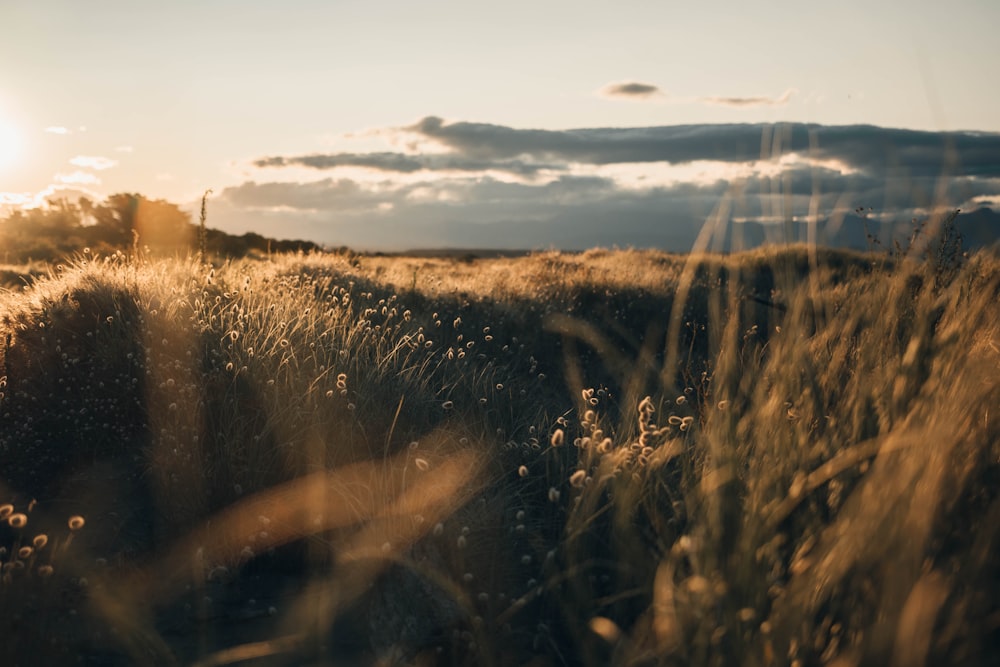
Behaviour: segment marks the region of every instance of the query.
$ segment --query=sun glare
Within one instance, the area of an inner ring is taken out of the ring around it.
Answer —
[[[22,142],[20,132],[12,125],[0,119],[0,169],[9,167],[14,165],[20,153]]]

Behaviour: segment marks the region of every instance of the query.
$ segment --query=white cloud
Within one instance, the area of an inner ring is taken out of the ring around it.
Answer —
[[[82,184],[72,183],[70,184],[52,184],[40,191],[34,193],[28,192],[0,192],[0,215],[6,215],[17,209],[25,208],[29,209],[41,207],[52,201],[63,199],[73,202],[84,196],[92,201],[99,201],[103,196],[87,188]]]
[[[60,135],[65,135],[70,133],[70,130],[68,128],[60,126],[50,126],[45,128],[44,132]]]
[[[21,207],[28,203],[32,200],[32,196],[30,193],[0,192],[0,208],[5,207]]]
[[[128,153],[132,153],[134,150],[132,146],[128,145],[122,145],[115,148],[115,152]]]
[[[79,155],[68,161],[75,166],[98,170],[103,170],[118,166],[118,161],[108,158],[100,156],[87,156]]]
[[[79,170],[67,174],[59,173],[54,177],[54,181],[64,184],[85,185],[97,185],[101,183],[100,179],[92,173]]]

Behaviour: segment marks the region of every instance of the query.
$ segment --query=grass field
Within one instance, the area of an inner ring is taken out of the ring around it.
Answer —
[[[196,261],[84,255],[39,277],[11,282],[0,298],[0,562],[0,647],[4,664],[359,664],[884,665],[993,664],[1000,640],[1000,260],[984,251],[967,258],[868,255],[795,246],[726,256],[684,256],[627,250],[485,258],[377,257],[352,254],[286,256],[203,265]]]

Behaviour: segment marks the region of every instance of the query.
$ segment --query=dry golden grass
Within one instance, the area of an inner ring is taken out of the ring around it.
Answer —
[[[173,662],[219,665],[255,658],[271,664],[742,664],[989,664],[998,646],[998,400],[1000,396],[1000,266],[986,253],[950,264],[791,247],[724,256],[683,256],[627,250],[470,260],[340,255],[296,255],[204,266],[195,261],[94,258],[69,264],[31,287],[2,294],[0,438],[3,568],[0,605],[6,658],[58,662],[80,654],[97,663]],[[70,530],[68,517],[83,516],[86,525]],[[25,553],[37,533],[49,542]]]

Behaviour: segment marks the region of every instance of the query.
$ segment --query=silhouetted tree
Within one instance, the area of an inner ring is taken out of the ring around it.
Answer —
[[[0,243],[4,249],[4,261],[19,260],[28,258],[46,261],[54,260],[65,254],[74,250],[84,242],[84,235],[81,223],[83,216],[80,206],[65,199],[48,201],[44,206],[33,209],[24,209],[13,211],[0,225]]]
[[[57,261],[89,247],[94,254],[101,254],[130,249],[136,241],[140,249],[159,255],[185,254],[199,251],[198,237],[199,226],[193,224],[189,215],[174,204],[163,200],[150,199],[138,194],[119,192],[96,204],[87,198],[81,198],[75,203],[67,199],[55,199],[38,208],[15,210],[0,220],[0,261],[7,263],[20,263],[28,260]],[[319,246],[309,241],[277,241],[252,232],[237,236],[213,229],[205,229],[206,250],[211,253],[231,257],[242,257],[250,253],[318,250]]]
[[[109,196],[104,203],[92,208],[92,214],[104,240],[115,246],[124,247],[131,245],[136,237],[140,246],[158,253],[180,252],[191,249],[195,236],[189,214],[179,209],[175,204],[162,200],[150,200],[141,195],[121,193]]]

